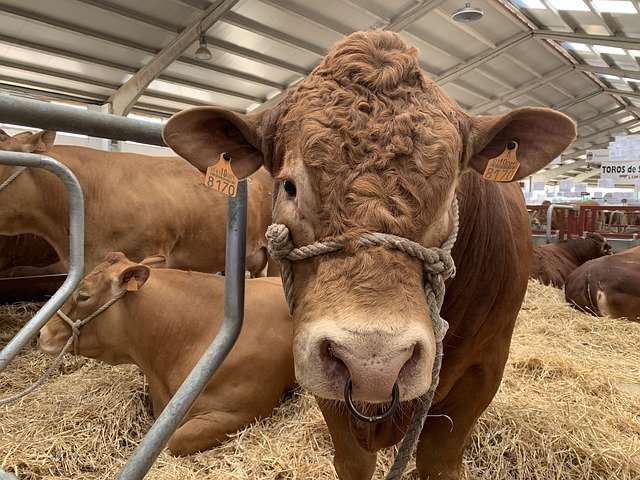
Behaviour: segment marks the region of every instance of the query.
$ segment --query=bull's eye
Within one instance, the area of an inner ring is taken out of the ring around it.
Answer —
[[[297,192],[295,184],[290,180],[285,180],[283,184],[284,189],[288,196],[293,197],[295,197]]]

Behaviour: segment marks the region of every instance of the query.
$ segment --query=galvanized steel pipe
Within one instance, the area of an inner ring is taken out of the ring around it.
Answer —
[[[162,136],[162,125],[111,114],[78,109],[41,101],[17,97],[5,94],[0,94],[0,103],[1,121],[14,124],[46,130],[61,131],[115,140],[130,141],[153,145],[165,146]]]
[[[552,243],[551,241],[552,237],[551,234],[551,230],[553,214],[553,209],[579,210],[579,207],[572,205],[551,204],[548,208],[547,213],[546,236],[546,243],[548,244]]]
[[[241,180],[238,185],[238,191],[235,198],[230,197],[228,203],[228,213],[225,270],[225,287],[224,320],[220,331],[142,440],[137,448],[117,476],[116,480],[141,480],[151,467],[171,436],[181,424],[186,414],[234,345],[241,331],[244,311],[245,261],[247,205],[247,180]]]
[[[0,352],[0,373],[4,370],[10,362],[20,351],[38,332],[68,298],[82,278],[84,266],[84,202],[81,186],[72,172],[62,163],[47,156],[28,153],[0,152],[0,164],[43,168],[57,175],[63,182],[68,192],[69,197],[70,233],[70,257],[69,272],[62,286],[24,326]]]

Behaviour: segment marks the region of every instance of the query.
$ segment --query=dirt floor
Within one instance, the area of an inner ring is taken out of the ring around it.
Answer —
[[[573,479],[640,480],[640,323],[593,317],[576,312],[565,303],[561,291],[532,281],[517,324],[501,389],[478,423],[465,457],[466,478],[486,479],[561,480]],[[17,474],[20,479],[113,479],[153,421],[144,401],[144,379],[135,366],[112,366],[70,355],[43,386],[16,404],[0,407],[0,468]],[[163,452],[146,478],[151,479],[335,479],[331,462],[332,448],[328,432],[312,397],[302,391],[280,407],[275,415],[236,434],[225,445],[208,452],[177,459]],[[31,384],[51,361],[31,345],[0,376],[0,398],[4,398]],[[33,314],[34,304],[16,304],[0,308],[0,345],[4,345],[21,324]],[[394,456],[392,449],[381,454],[375,479],[383,478]]]

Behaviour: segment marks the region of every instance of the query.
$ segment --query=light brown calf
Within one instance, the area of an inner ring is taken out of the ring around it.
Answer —
[[[129,261],[122,253],[108,253],[103,262],[82,280],[70,299],[60,308],[71,320],[84,319],[121,292],[127,292],[102,313],[81,328],[78,346],[78,354],[113,364],[133,363],[139,366],[147,379],[155,416],[161,412],[218,332],[223,319],[224,276],[160,268],[149,268],[158,258],[153,257],[139,264]],[[282,394],[295,387],[292,348],[293,327],[279,278],[261,278],[246,280],[244,325],[236,344],[195,403],[181,426],[170,439],[168,447],[174,455],[186,455],[211,448],[221,443],[232,433],[259,418],[267,417],[277,405]],[[38,345],[45,353],[56,354],[63,348],[71,333],[69,325],[56,315],[41,330]],[[135,283],[136,291],[126,291],[130,281]]]
[[[135,262],[155,253],[166,255],[168,267],[206,272],[218,272],[224,268],[226,233],[227,197],[206,187],[202,173],[178,157],[158,157],[106,151],[74,146],[53,145],[56,132],[45,131],[37,133],[23,132],[10,137],[0,135],[0,150],[45,154],[63,163],[75,174],[83,190],[85,209],[85,275],[110,251],[122,251]],[[30,233],[40,236],[52,245],[64,265],[68,268],[69,244],[68,239],[69,211],[67,194],[62,182],[53,174],[41,168],[28,168],[0,192],[0,234],[11,235]],[[271,221],[271,199],[272,181],[263,169],[248,180],[247,269],[256,276],[267,264],[265,232]],[[0,184],[15,171],[15,167],[0,165]]]

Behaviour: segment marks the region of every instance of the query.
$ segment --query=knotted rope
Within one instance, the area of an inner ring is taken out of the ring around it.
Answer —
[[[0,185],[0,191],[10,184],[16,178],[28,167],[22,166],[18,166],[17,168],[16,166],[16,171],[1,184]]]
[[[386,479],[395,480],[401,477],[414,450],[439,382],[439,375],[442,363],[443,346],[442,342],[449,325],[440,315],[445,293],[445,281],[455,275],[455,267],[451,254],[451,250],[457,238],[459,212],[457,200],[455,196],[451,206],[451,214],[453,221],[453,228],[441,248],[434,247],[428,248],[405,238],[389,234],[379,233],[366,233],[357,238],[358,245],[363,247],[382,246],[404,252],[422,261],[424,276],[424,289],[432,320],[436,343],[436,354],[432,371],[432,382],[428,391],[418,399],[405,436]],[[292,262],[341,250],[346,244],[335,239],[324,239],[302,247],[295,247],[291,239],[288,228],[281,224],[273,224],[267,229],[268,250],[273,259],[280,260],[284,291],[292,315],[294,310],[293,297],[293,277]]]
[[[124,290],[106,303],[93,313],[84,319],[73,321],[58,309],[57,314],[71,326],[72,333],[65,345],[48,369],[43,373],[37,381],[23,391],[4,399],[0,399],[0,406],[11,404],[17,400],[26,396],[42,384],[58,366],[72,344],[74,348],[74,355],[78,355],[78,341],[80,334],[80,327],[92,320],[103,312],[125,294],[127,290]]]

